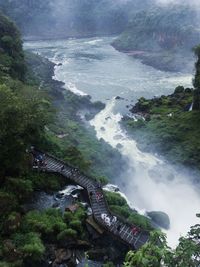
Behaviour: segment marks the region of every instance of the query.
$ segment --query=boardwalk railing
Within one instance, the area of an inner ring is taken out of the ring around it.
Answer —
[[[38,155],[45,155],[45,165],[40,167],[42,171],[49,172],[59,174],[66,178],[71,180],[87,190],[91,206],[93,212],[93,216],[96,222],[110,233],[130,247],[132,249],[137,250],[149,240],[149,232],[140,229],[136,226],[132,225],[110,211],[102,188],[100,184],[96,181],[90,177],[82,173],[77,169],[73,167],[61,160],[49,154],[45,154],[39,150],[32,152],[35,160],[37,160]]]

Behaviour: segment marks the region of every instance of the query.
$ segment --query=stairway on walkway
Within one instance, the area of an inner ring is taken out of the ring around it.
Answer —
[[[137,233],[133,233],[132,229],[137,226],[132,225],[124,221],[116,215],[112,214],[109,209],[101,186],[95,181],[83,174],[79,172],[79,170],[73,167],[68,165],[62,161],[51,155],[45,154],[45,167],[41,167],[40,169],[46,172],[59,174],[66,178],[71,180],[87,190],[90,201],[91,207],[93,212],[93,216],[96,222],[114,236],[122,241],[128,245],[132,249],[138,249],[148,241],[149,237],[149,232],[140,229]],[[113,218],[115,215],[117,218],[116,222],[109,225],[102,218],[102,214],[106,214],[109,218]]]

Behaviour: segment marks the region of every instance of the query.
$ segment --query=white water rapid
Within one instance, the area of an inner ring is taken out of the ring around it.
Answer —
[[[171,94],[176,86],[182,85],[186,88],[192,86],[192,70],[188,73],[172,73],[157,70],[149,66],[144,65],[138,60],[117,51],[109,44],[115,39],[112,37],[105,37],[97,38],[92,38],[28,42],[25,43],[25,48],[46,57],[58,65],[55,68],[55,79],[59,80],[65,83],[66,90],[70,90],[78,95],[83,95],[87,94],[91,96],[93,101],[97,100],[106,103],[106,108],[95,117],[91,122],[97,133],[97,138],[102,138],[113,147],[118,149],[127,159],[129,167],[122,177],[116,177],[115,183],[119,186],[122,193],[125,193],[132,205],[143,214],[145,210],[165,211],[169,216],[171,221],[171,227],[168,236],[169,244],[173,246],[177,243],[178,239],[181,234],[186,234],[190,227],[199,221],[194,215],[200,212],[200,197],[193,186],[189,183],[190,175],[183,171],[178,171],[155,155],[144,153],[138,149],[136,142],[128,138],[126,134],[121,128],[119,122],[121,118],[121,114],[128,114],[128,107],[132,105],[142,96],[146,98],[150,98],[164,94]],[[122,100],[117,101],[112,98],[120,96]]]
[[[97,115],[90,123],[95,128],[98,139],[102,138],[113,147],[116,148],[120,146],[121,153],[128,158],[130,167],[124,175],[124,182],[121,182],[122,190],[135,207],[140,210],[154,211],[164,211],[169,215],[171,223],[170,229],[167,233],[169,245],[173,247],[177,244],[180,235],[185,235],[191,226],[199,222],[195,215],[200,211],[200,199],[192,184],[188,182],[189,178],[182,173],[178,172],[173,168],[154,155],[148,153],[144,153],[139,150],[135,141],[129,138],[126,133],[122,130],[119,122],[121,119],[121,115],[113,113],[116,100],[114,99],[107,104],[106,108]],[[121,183],[117,179],[116,182]],[[104,127],[104,132],[101,128]]]

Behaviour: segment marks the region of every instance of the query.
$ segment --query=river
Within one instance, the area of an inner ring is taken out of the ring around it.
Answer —
[[[180,84],[186,86],[191,87],[192,77],[192,72],[187,74],[177,73],[171,73],[157,70],[149,66],[144,65],[138,60],[117,51],[110,45],[114,37],[103,37],[99,38],[75,39],[52,41],[38,41],[25,43],[25,48],[41,54],[56,63],[62,63],[55,67],[55,78],[65,83],[66,90],[70,90],[77,94],[82,95],[88,94],[92,96],[93,101],[99,100],[107,104],[105,108],[89,123],[95,128],[96,132],[97,138],[102,138],[114,148],[118,148],[123,155],[128,159],[129,167],[122,177],[117,177],[115,182],[127,196],[129,200],[141,213],[146,210],[151,211],[153,210],[166,212],[169,216],[171,221],[171,228],[167,233],[169,245],[174,246],[177,242],[180,235],[186,234],[190,226],[198,222],[195,214],[199,212],[200,202],[200,197],[194,186],[189,182],[191,173],[178,171],[164,161],[158,156],[143,152],[139,150],[135,141],[130,139],[121,127],[119,123],[122,115],[128,112],[128,106],[135,103],[138,98],[142,96],[150,98],[164,94],[172,93],[175,87]],[[116,100],[115,96],[120,96],[122,100]]]

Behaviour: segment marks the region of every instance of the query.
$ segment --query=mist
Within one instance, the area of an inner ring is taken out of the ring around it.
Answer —
[[[197,0],[155,0],[157,4],[162,4],[166,5],[170,4],[183,5],[189,5],[195,7],[195,6],[200,7],[200,2]]]
[[[170,229],[167,231],[163,229],[167,235],[168,244],[172,247],[175,247],[178,243],[179,238],[186,235],[192,225],[200,222],[196,215],[199,211],[200,205],[200,192],[194,181],[196,177],[192,171],[182,166],[173,166],[158,156],[148,153],[142,152],[135,141],[130,139],[121,127],[119,123],[121,119],[121,115],[112,113],[115,104],[114,99],[101,113],[97,115],[91,123],[96,129],[98,139],[102,138],[115,148],[120,144],[121,147],[120,152],[128,159],[129,167],[122,177],[115,178],[115,183],[119,186],[121,190],[127,197],[129,201],[141,214],[145,214],[146,211],[161,211],[166,213],[170,219]],[[102,124],[104,125],[105,131],[101,131]],[[105,120],[109,116],[111,120]],[[115,137],[117,132],[117,140]]]

